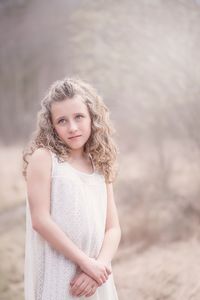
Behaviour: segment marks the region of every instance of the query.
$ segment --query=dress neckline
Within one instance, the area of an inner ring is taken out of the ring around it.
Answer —
[[[76,172],[81,174],[84,175],[88,176],[92,176],[96,174],[95,168],[91,154],[89,152],[89,157],[91,161],[93,169],[93,172],[91,173],[87,173],[80,170],[72,166],[68,161],[64,161],[64,163],[65,163],[72,169]]]

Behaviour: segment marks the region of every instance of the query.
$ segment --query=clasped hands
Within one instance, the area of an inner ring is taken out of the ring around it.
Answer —
[[[70,293],[74,296],[78,297],[82,296],[89,297],[91,296],[96,292],[97,288],[107,281],[108,277],[112,273],[111,269],[107,264],[107,263],[101,260],[97,260],[93,258],[88,258],[87,260],[83,261],[79,267],[79,269],[75,276],[70,283]]]

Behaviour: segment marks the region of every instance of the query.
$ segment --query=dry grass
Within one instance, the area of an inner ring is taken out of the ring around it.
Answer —
[[[4,232],[1,232],[0,245],[0,255],[1,259],[0,272],[0,300],[23,300],[23,276],[24,254],[24,246],[25,222],[24,217],[19,218],[15,220],[15,224],[10,229],[4,228]]]
[[[200,270],[199,266],[200,260],[200,243],[196,239],[192,239],[187,242],[182,241],[164,245],[164,246],[159,245],[149,248],[146,252],[137,253],[135,247],[127,249],[118,253],[119,260],[114,269],[116,283],[118,288],[119,295],[119,299],[123,300],[127,299],[148,300],[197,300],[200,298],[200,284],[199,286]]]
[[[0,147],[0,179],[1,177],[0,184],[0,212],[11,209],[17,205],[21,205],[25,200],[25,194],[24,192],[25,188],[25,184],[24,180],[22,176],[22,147]]]
[[[144,144],[137,147],[133,153],[126,153],[121,157],[119,179],[115,189],[119,208],[119,213],[124,233],[122,243],[130,245],[141,241],[147,245],[158,242],[171,242],[189,238],[193,236],[199,236],[200,218],[200,208],[199,195],[200,189],[199,150],[194,148],[188,141],[182,141],[166,140],[162,155],[164,163],[160,160],[160,154],[156,148],[150,144]]]

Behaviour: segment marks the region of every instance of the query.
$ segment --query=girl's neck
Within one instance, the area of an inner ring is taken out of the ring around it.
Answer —
[[[75,150],[71,151],[70,155],[69,156],[69,160],[73,161],[77,160],[76,161],[84,160],[82,159],[88,158],[88,154],[82,150],[78,149],[79,150]]]

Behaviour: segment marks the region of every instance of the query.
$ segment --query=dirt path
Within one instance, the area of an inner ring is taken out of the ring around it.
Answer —
[[[12,229],[18,222],[25,222],[25,204],[23,203],[1,212],[0,213],[0,234],[6,230]]]

